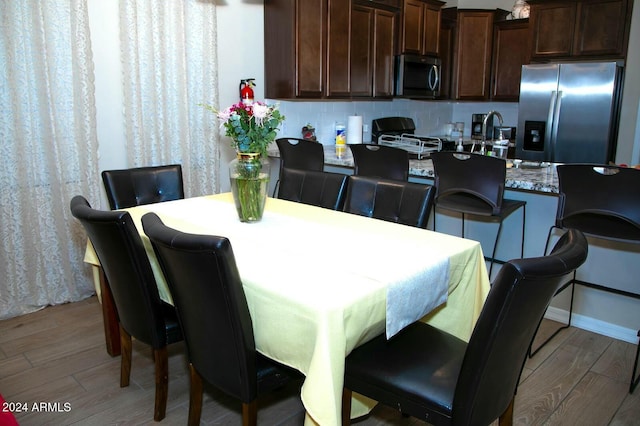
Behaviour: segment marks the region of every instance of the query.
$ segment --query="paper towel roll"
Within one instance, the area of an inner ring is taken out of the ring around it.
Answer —
[[[348,117],[347,132],[347,144],[361,144],[363,139],[363,117],[357,115]]]

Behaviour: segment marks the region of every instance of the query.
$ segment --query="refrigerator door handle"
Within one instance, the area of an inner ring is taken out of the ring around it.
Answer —
[[[555,91],[551,91],[551,95],[549,104],[547,122],[545,132],[547,136],[547,141],[543,141],[544,145],[545,153],[545,160],[553,158],[553,149],[555,145],[555,134],[554,129],[556,128],[554,119],[556,115],[557,102],[558,92],[554,90]]]
[[[551,148],[551,153],[552,155],[550,161],[554,160],[556,153],[555,155],[557,141],[558,129],[560,117],[562,98],[562,91],[557,91],[555,98],[555,103],[552,120]]]

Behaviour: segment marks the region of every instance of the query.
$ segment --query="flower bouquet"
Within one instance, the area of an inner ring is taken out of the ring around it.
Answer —
[[[229,174],[231,182],[231,187],[236,207],[240,220],[244,222],[260,221],[266,200],[269,177],[269,165],[267,155],[267,147],[275,139],[278,127],[285,118],[280,112],[277,105],[269,105],[259,102],[254,102],[250,104],[237,103],[221,111],[216,111],[212,106],[204,105],[208,109],[216,114],[226,131],[225,135],[232,139],[232,146],[236,149],[237,157],[229,165]]]

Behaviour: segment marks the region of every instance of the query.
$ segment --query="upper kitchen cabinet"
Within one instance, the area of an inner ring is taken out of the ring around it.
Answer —
[[[393,96],[393,56],[395,51],[396,19],[401,0],[264,0],[265,34],[265,97],[276,99],[308,99]]]
[[[358,4],[354,1],[351,12],[351,40],[350,44],[351,56],[350,64],[351,70],[351,97],[391,97],[393,93],[394,63],[396,20],[397,13],[391,10],[372,7],[362,4]]]
[[[459,100],[488,100],[490,96],[490,85],[493,39],[493,28],[495,20],[504,18],[509,12],[498,10],[483,10],[459,9],[457,13],[456,40],[453,73],[453,98]]]
[[[494,24],[493,45],[493,52],[491,86],[491,99],[497,101],[518,101],[519,97],[522,65],[528,64],[528,51],[522,47],[527,45],[529,38],[529,28],[528,19],[498,21]]]
[[[402,14],[402,18],[400,48],[400,53],[423,55],[433,55],[435,56],[439,54],[439,40],[440,32],[441,12],[442,6],[446,3],[436,0],[404,0]]]
[[[325,93],[327,38],[327,0],[264,0],[265,79],[265,97],[270,98],[321,98]]]
[[[632,0],[530,0],[531,46],[530,44],[531,61],[542,61],[564,59],[624,58],[626,55],[631,17]]]

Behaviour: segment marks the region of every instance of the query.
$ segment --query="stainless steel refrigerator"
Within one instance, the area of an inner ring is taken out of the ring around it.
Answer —
[[[516,144],[516,158],[534,161],[544,161],[562,163],[594,163],[605,164],[614,159],[617,136],[622,85],[622,67],[616,62],[578,62],[574,63],[524,65],[522,69],[521,86],[518,115],[518,124]]]

